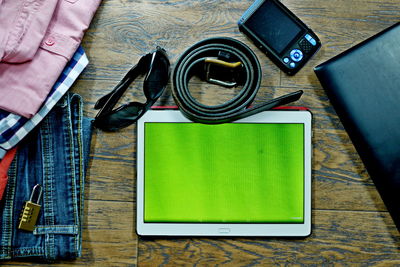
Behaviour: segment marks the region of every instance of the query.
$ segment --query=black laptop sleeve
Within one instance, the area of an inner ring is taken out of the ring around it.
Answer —
[[[400,232],[400,22],[337,56],[318,66],[314,70],[351,139],[366,167],[397,227]]]

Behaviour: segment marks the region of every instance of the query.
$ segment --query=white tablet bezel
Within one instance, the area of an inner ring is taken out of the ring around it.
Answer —
[[[311,173],[312,147],[311,143],[312,133],[311,125],[312,121],[312,114],[308,111],[296,111],[282,110],[266,111],[238,121],[236,122],[245,123],[300,123],[304,124],[304,180],[304,223],[300,224],[274,224],[246,223],[242,224],[238,223],[231,224],[217,223],[144,223],[144,123],[149,122],[191,122],[178,110],[149,110],[137,123],[137,220],[136,222],[138,235],[149,236],[308,236],[311,232]]]

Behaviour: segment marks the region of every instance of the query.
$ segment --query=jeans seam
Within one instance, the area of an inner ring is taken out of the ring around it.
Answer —
[[[41,256],[42,258],[45,254],[44,249],[41,247],[22,247],[14,249],[13,253],[13,257],[23,256],[24,257]]]
[[[5,202],[3,212],[2,224],[3,226],[1,235],[2,237],[0,251],[0,258],[5,258],[10,259],[12,254],[12,244],[13,218],[14,203],[15,193],[17,172],[17,168],[16,164],[18,155],[16,155],[14,160],[10,166],[9,171],[9,177],[5,197]]]
[[[78,216],[77,211],[77,202],[76,181],[76,171],[75,173],[76,168],[75,164],[74,137],[72,118],[73,108],[74,110],[73,103],[73,99],[75,95],[73,94],[69,100],[70,102],[70,107],[71,107],[68,111],[68,123],[72,124],[68,127],[69,129],[68,133],[69,143],[69,150],[71,161],[71,170],[73,170],[71,173],[72,193],[72,197],[74,220],[74,224],[78,224],[77,220]],[[77,238],[73,237],[74,239],[74,252],[75,254],[78,250]]]
[[[77,252],[81,251],[80,246],[81,248],[82,240],[81,242],[82,236],[82,226],[84,202],[84,178],[85,172],[84,168],[85,168],[83,160],[83,153],[84,155],[82,140],[82,136],[83,112],[82,101],[78,102],[78,113],[79,113],[77,121],[77,125],[78,129],[77,133],[77,137],[76,139],[78,144],[77,144],[79,159],[79,169],[78,167],[79,173],[78,175],[80,192],[79,199],[79,205],[77,208],[78,214],[78,218],[79,230],[79,234],[77,238],[76,237],[77,245]],[[76,94],[76,97],[80,98],[80,96]]]
[[[44,213],[45,225],[54,225],[54,218],[53,195],[53,185],[51,177],[53,162],[51,162],[53,157],[52,151],[53,151],[51,142],[48,139],[50,135],[50,130],[49,121],[47,118],[43,123],[42,130],[43,128],[43,133],[41,136],[42,140],[43,162],[43,172],[44,194]],[[45,250],[46,256],[50,259],[55,259],[55,243],[53,234],[45,234]]]

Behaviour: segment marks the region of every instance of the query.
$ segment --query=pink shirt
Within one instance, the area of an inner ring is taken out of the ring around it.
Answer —
[[[101,0],[0,0],[0,109],[8,111],[29,118],[35,115],[67,63],[71,58],[82,40],[84,33],[88,27]]]

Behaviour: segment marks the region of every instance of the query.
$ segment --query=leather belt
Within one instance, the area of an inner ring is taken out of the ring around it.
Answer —
[[[276,98],[257,106],[249,108],[255,97],[259,89],[262,75],[261,66],[254,52],[246,45],[232,38],[219,37],[207,39],[197,43],[184,52],[177,62],[173,72],[173,85],[172,90],[175,101],[183,114],[192,121],[211,124],[224,123],[244,118],[266,110],[298,100],[301,96],[303,92],[301,90]],[[240,92],[232,99],[220,105],[209,106],[200,103],[194,99],[189,90],[189,81],[194,76],[198,76],[210,83],[214,83],[226,87],[242,86]]]

